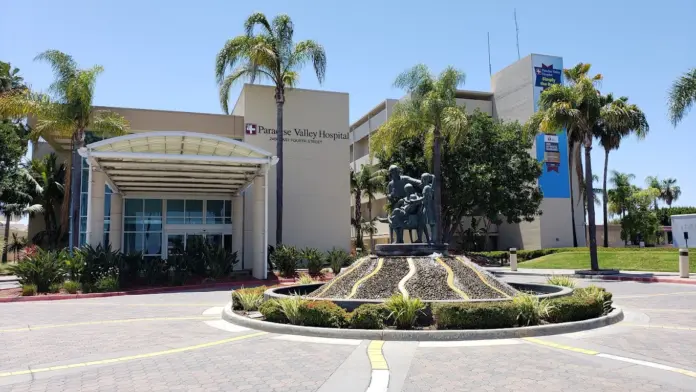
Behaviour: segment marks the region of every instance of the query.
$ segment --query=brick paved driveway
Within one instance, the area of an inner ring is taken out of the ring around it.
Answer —
[[[368,342],[312,339],[258,333],[252,330],[219,329],[219,314],[202,315],[207,309],[224,306],[230,294],[221,290],[196,292],[45,302],[0,304],[0,391],[297,391],[346,392],[367,390],[372,375],[367,353]],[[626,320],[618,325],[579,333],[542,337],[542,343],[525,340],[510,340],[494,346],[484,342],[435,346],[410,342],[387,342],[382,349],[389,368],[389,391],[596,391],[696,391],[696,288],[684,285],[601,282],[603,286],[615,293],[615,302],[626,310]],[[514,280],[537,281],[541,278],[526,277]]]

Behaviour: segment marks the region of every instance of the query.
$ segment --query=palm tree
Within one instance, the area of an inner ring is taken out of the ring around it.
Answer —
[[[37,204],[33,205],[31,203],[33,198],[26,183],[26,176],[22,173],[16,173],[12,180],[15,185],[13,188],[7,189],[0,196],[0,211],[5,218],[4,239],[2,253],[2,262],[7,263],[7,254],[9,246],[10,226],[12,219],[20,219],[27,215],[31,215],[42,211],[42,206]]]
[[[556,84],[543,91],[539,99],[538,107],[539,111],[532,116],[528,123],[528,127],[531,131],[556,132],[564,128],[568,131],[570,139],[583,141],[585,156],[585,179],[592,179],[591,152],[593,146],[594,128],[601,118],[602,99],[595,86],[602,78],[601,74],[590,78],[585,72],[577,75],[577,78],[567,85]],[[588,213],[591,270],[595,271],[599,270],[597,254],[596,229],[593,188],[592,181],[585,181]],[[589,69],[589,64],[581,64],[572,69]]]
[[[648,176],[645,181],[648,188],[651,188],[656,190],[661,193],[662,191],[662,185],[660,181],[657,176]],[[654,210],[657,211],[658,209],[658,198],[660,197],[658,197],[654,199]]]
[[[351,193],[354,198],[354,217],[351,218],[351,225],[355,228],[356,242],[356,249],[364,249],[362,225],[363,219],[362,220],[361,201],[363,191],[362,187],[362,183],[358,181],[358,176],[352,169],[350,172],[350,185]]]
[[[129,129],[128,123],[122,116],[110,111],[92,109],[96,79],[103,71],[103,67],[97,65],[87,69],[81,69],[71,56],[57,50],[48,50],[36,56],[35,60],[47,62],[52,68],[55,79],[48,89],[48,94],[36,93],[27,90],[19,93],[0,96],[0,116],[20,118],[32,115],[37,119],[30,135],[31,139],[35,141],[41,137],[45,139],[66,138],[71,139],[71,164],[66,166],[65,188],[70,190],[70,197],[64,198],[61,209],[61,231],[68,231],[71,208],[79,212],[79,187],[81,158],[74,152],[79,148],[84,146],[85,134],[87,130],[99,136],[113,136],[123,134]],[[77,246],[79,237],[79,213],[74,213],[72,219],[72,243]]]
[[[11,64],[0,61],[0,94],[12,91],[21,90],[26,89],[23,78],[19,74],[19,68],[12,68]]]
[[[677,180],[673,178],[668,178],[663,180],[661,186],[660,198],[670,207],[674,201],[678,200],[681,194],[681,190],[679,186],[676,186]]]
[[[604,247],[608,247],[608,197],[607,193],[608,161],[610,151],[619,149],[622,139],[632,133],[636,134],[640,140],[645,137],[649,130],[649,126],[643,112],[635,104],[628,104],[628,97],[622,97],[617,100],[614,100],[612,93],[603,97],[602,119],[596,126],[594,132],[605,152],[602,200],[604,219],[603,226],[605,235],[603,243]]]
[[[295,87],[299,80],[299,71],[307,62],[311,62],[318,80],[323,84],[326,68],[326,56],[323,46],[312,40],[307,40],[296,43],[293,42],[294,26],[288,15],[278,15],[270,23],[264,13],[253,13],[244,23],[246,34],[228,40],[217,55],[215,71],[219,88],[220,102],[225,113],[229,113],[228,105],[230,89],[236,83],[247,79],[251,84],[258,80],[267,79],[275,85],[276,116],[276,154],[280,160],[276,166],[276,201],[277,205],[276,220],[276,244],[282,244],[283,204],[283,109],[285,101],[285,90]],[[255,27],[260,27],[261,32],[254,32]]]
[[[64,197],[65,165],[59,163],[56,154],[52,153],[39,159],[34,159],[27,163],[27,169],[31,176],[32,186],[36,189],[34,201],[43,206],[44,232],[42,237],[46,238],[57,238],[60,230],[56,215],[56,207],[61,205]]]
[[[419,64],[397,76],[394,86],[405,90],[408,97],[395,105],[393,113],[372,137],[370,154],[383,148],[388,159],[403,141],[418,136],[425,136],[426,145],[425,152],[428,159],[432,161],[433,172],[435,176],[434,189],[435,229],[432,237],[435,243],[442,244],[442,191],[441,148],[443,138],[448,138],[450,146],[454,146],[463,139],[468,127],[468,122],[465,108],[457,105],[456,100],[457,87],[464,83],[465,74],[449,66],[438,76],[432,75],[426,65]]]
[[[610,182],[614,188],[608,191],[608,200],[612,208],[610,208],[612,212],[618,215],[622,218],[624,217],[628,209],[629,200],[634,191],[635,186],[631,185],[631,180],[635,179],[635,174],[623,173],[613,170],[611,175]]]
[[[14,258],[15,262],[18,261],[19,252],[26,247],[27,243],[26,239],[23,237],[19,237],[16,232],[12,232],[12,240],[8,247],[8,251],[13,252],[15,257]]]
[[[670,120],[675,127],[683,118],[687,114],[691,107],[696,101],[696,68],[693,68],[685,73],[674,82],[669,92],[669,106]]]
[[[361,169],[354,177],[356,187],[355,188],[360,190],[360,196],[355,199],[364,197],[367,199],[366,206],[368,216],[366,222],[372,225],[373,229],[367,230],[362,231],[370,235],[370,248],[372,251],[374,247],[373,236],[376,232],[375,220],[372,215],[372,203],[376,198],[377,193],[384,190],[384,172],[371,165],[363,165]]]

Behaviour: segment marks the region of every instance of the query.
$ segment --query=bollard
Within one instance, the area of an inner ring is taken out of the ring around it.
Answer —
[[[513,271],[517,271],[517,249],[515,248],[510,248],[509,252],[510,270]]]
[[[688,249],[679,249],[679,267],[680,277],[683,278],[689,278],[689,258]]]

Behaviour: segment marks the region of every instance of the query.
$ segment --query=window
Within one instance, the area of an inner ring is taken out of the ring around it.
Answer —
[[[227,200],[174,200],[167,200],[166,214],[166,224],[232,224],[231,201]]]
[[[83,157],[81,164],[82,164],[81,171],[80,208],[80,224],[79,229],[80,233],[78,246],[81,246],[87,243],[87,223],[89,191],[89,165]],[[105,185],[104,210],[104,235],[102,245],[105,246],[109,243],[110,223],[111,203],[111,196],[112,192],[108,185]]]
[[[185,208],[186,224],[203,224],[203,204],[204,204],[202,200],[185,200]]]
[[[124,211],[124,239],[123,248],[125,253],[140,252],[147,256],[161,256],[162,252],[162,199],[126,199]]]
[[[206,224],[220,224],[224,223],[224,212],[225,202],[222,200],[208,200],[206,204]]]
[[[167,224],[185,224],[185,214],[184,216],[185,208],[185,200],[167,200]]]

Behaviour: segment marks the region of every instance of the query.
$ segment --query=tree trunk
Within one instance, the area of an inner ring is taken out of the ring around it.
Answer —
[[[277,141],[276,146],[278,161],[276,165],[276,244],[279,245],[283,243],[283,180],[284,176],[283,141],[284,138],[283,123],[284,89],[282,87],[276,89],[277,118],[276,131]]]
[[[71,235],[71,248],[79,247],[80,231],[81,201],[81,186],[82,164],[82,159],[77,152],[77,149],[83,147],[84,141],[84,130],[79,130],[76,135],[76,140],[73,141],[72,160],[72,164],[73,166],[71,174],[70,194],[70,207],[69,211],[71,224],[70,223]]]
[[[70,154],[70,162],[65,167],[66,173],[65,171],[64,196],[61,204],[60,217],[61,215],[60,224],[60,232],[58,237],[62,239],[65,234],[69,232],[70,224],[70,210],[72,195],[72,187],[73,174],[76,170],[75,169],[76,162],[75,161],[75,157],[73,153],[75,146],[75,136],[73,135],[70,146],[71,151]]]
[[[373,253],[374,249],[373,235],[373,231],[371,226],[372,224],[372,210],[371,208],[372,206],[370,197],[368,197],[367,205],[368,213],[368,217],[370,230],[369,234],[370,242],[370,252]]]
[[[364,245],[362,239],[362,229],[361,222],[362,218],[361,211],[361,192],[357,191],[355,195],[355,219],[356,223],[355,227],[356,231],[356,252],[358,247],[362,249]]]
[[[576,228],[575,215],[574,197],[573,176],[573,156],[574,156],[573,152],[575,147],[571,141],[570,146],[570,150],[568,159],[569,171],[570,183],[571,215],[572,227],[573,243],[573,247],[578,247]]]
[[[7,261],[7,253],[9,246],[10,223],[10,214],[5,214],[6,218],[4,234],[4,240],[2,252],[2,263],[6,263]]]
[[[609,248],[608,241],[608,206],[607,185],[608,159],[610,150],[605,148],[604,176],[603,181],[603,213],[604,217],[603,228],[604,232],[603,245],[605,248]]]
[[[594,199],[592,179],[591,154],[592,146],[592,139],[588,136],[585,141],[585,178],[586,194],[588,217],[588,231],[591,268],[594,272],[599,270],[598,261],[596,235],[596,225],[594,205]]]
[[[434,184],[434,198],[435,220],[435,227],[433,235],[433,242],[436,244],[442,244],[442,238],[441,234],[442,228],[442,208],[441,204],[442,198],[442,192],[441,188],[443,181],[442,181],[441,158],[441,142],[440,125],[436,124],[434,128],[433,163],[433,169],[435,177]]]

